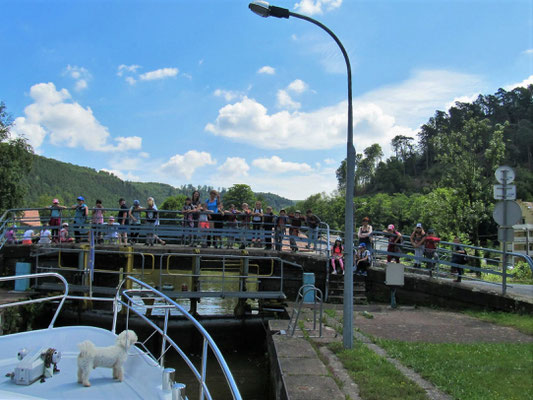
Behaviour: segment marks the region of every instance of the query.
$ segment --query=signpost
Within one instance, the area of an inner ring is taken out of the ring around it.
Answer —
[[[500,166],[495,172],[496,180],[502,185],[494,185],[494,199],[499,200],[503,200],[496,204],[493,214],[493,218],[500,226],[498,232],[498,238],[503,244],[502,267],[502,294],[506,295],[507,255],[507,243],[514,241],[514,232],[512,226],[520,221],[522,216],[520,206],[514,201],[516,198],[516,185],[509,185],[514,181],[515,175],[514,170],[508,166]]]

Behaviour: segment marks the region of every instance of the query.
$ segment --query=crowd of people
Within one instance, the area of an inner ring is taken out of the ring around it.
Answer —
[[[218,192],[211,189],[208,199],[201,200],[199,191],[194,191],[191,197],[187,197],[181,210],[173,210],[180,216],[171,223],[182,225],[179,243],[194,246],[222,248],[221,247],[233,248],[237,244],[241,249],[250,246],[268,249],[281,250],[285,239],[289,239],[289,246],[292,251],[298,251],[297,241],[303,227],[307,234],[307,249],[317,250],[320,219],[309,209],[304,216],[299,210],[289,214],[282,208],[277,216],[270,205],[263,209],[261,201],[256,201],[252,208],[246,203],[242,203],[239,208],[233,203],[225,207]],[[28,228],[23,235],[22,244],[44,244],[88,241],[92,231],[96,243],[134,245],[142,242],[149,247],[155,244],[167,245],[165,241],[156,234],[156,227],[160,225],[160,213],[152,196],[147,199],[146,206],[142,206],[140,200],[134,200],[130,207],[124,198],[119,198],[117,215],[109,215],[106,219],[106,213],[115,213],[104,208],[101,200],[96,200],[94,207],[90,210],[83,196],[78,196],[76,204],[69,207],[61,205],[58,199],[54,199],[49,207],[50,219],[39,228]],[[72,227],[73,236],[70,234],[68,222],[63,222],[62,212],[68,209],[73,210]],[[7,243],[18,243],[16,230],[13,226],[6,234]]]
[[[417,223],[409,238],[409,243],[404,243],[404,236],[393,224],[389,224],[383,233],[387,240],[386,258],[388,262],[400,263],[400,256],[412,251],[414,253],[413,268],[422,268],[423,260],[429,271],[431,277],[436,264],[433,260],[437,257],[437,245],[441,240],[436,234],[434,229],[423,230],[422,223]],[[354,274],[365,276],[372,261],[372,240],[373,230],[368,217],[364,217],[357,233],[358,242],[354,248]],[[332,274],[336,275],[340,271],[343,275],[345,268],[344,258],[345,254],[342,239],[338,237],[331,248],[331,256],[330,261]],[[457,265],[465,265],[468,261],[468,256],[463,246],[461,246],[459,237],[455,237],[450,262]],[[453,266],[450,272],[456,276],[454,282],[460,282],[464,270],[459,266]]]
[[[269,205],[263,210],[262,201],[256,201],[252,208],[245,202],[239,206],[230,203],[225,208],[218,191],[211,190],[208,198],[202,201],[200,191],[195,191],[185,201],[181,210],[174,210],[181,216],[177,223],[183,226],[179,243],[191,246],[222,248],[233,248],[236,244],[239,248],[256,247],[281,251],[287,238],[290,250],[295,252],[299,250],[300,231],[304,228],[306,235],[306,249],[316,251],[319,240],[319,227],[321,220],[309,209],[304,215],[298,210],[289,214],[282,208],[277,216]],[[118,202],[119,210],[117,216],[110,215],[106,218],[106,211],[101,200],[96,200],[94,207],[90,210],[83,196],[78,196],[76,204],[69,207],[61,205],[58,199],[51,201],[49,221],[41,226],[38,234],[32,227],[25,230],[21,241],[17,240],[14,226],[6,232],[7,243],[31,244],[36,242],[43,245],[55,243],[81,242],[90,240],[89,232],[93,232],[96,243],[131,245],[142,243],[147,246],[158,244],[165,245],[166,241],[156,235],[156,229],[160,224],[160,214],[153,197],[148,198],[144,207],[135,199],[130,207],[122,197]],[[414,254],[413,268],[421,268],[423,259],[431,274],[434,268],[437,246],[440,240],[433,229],[424,230],[421,223],[417,223],[409,238],[409,244],[404,243],[404,236],[392,223],[383,232],[387,239],[387,262],[400,262],[400,256],[410,249]],[[357,243],[354,249],[354,270],[357,275],[365,275],[372,261],[372,242],[373,230],[369,217],[364,217],[357,231]],[[344,273],[344,248],[340,236],[330,248],[330,265],[333,274]],[[467,254],[456,236],[451,262],[463,266],[467,261]],[[72,222],[73,235],[70,234],[69,223],[62,221],[62,211],[67,209],[75,210]],[[463,269],[455,266],[452,271],[456,276],[456,282],[460,282]]]

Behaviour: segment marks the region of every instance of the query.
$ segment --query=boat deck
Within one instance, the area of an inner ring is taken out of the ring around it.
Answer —
[[[90,340],[97,346],[109,346],[114,344],[116,340],[116,335],[104,329],[87,326],[72,326],[33,331],[3,336],[0,336],[0,399],[52,399],[56,400],[111,399],[171,399],[171,392],[162,392],[162,368],[138,348],[133,346],[128,350],[129,355],[124,365],[124,382],[118,382],[112,378],[112,369],[106,368],[95,368],[90,375],[91,387],[85,387],[77,382],[77,357],[79,352],[77,344],[85,340]],[[29,354],[43,347],[54,348],[61,352],[61,359],[57,365],[60,371],[42,383],[38,380],[29,386],[17,385],[6,374],[13,372],[18,363],[17,354],[20,349],[26,348]]]

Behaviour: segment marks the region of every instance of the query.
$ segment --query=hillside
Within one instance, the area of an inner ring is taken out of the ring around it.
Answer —
[[[53,198],[58,198],[62,204],[69,205],[74,204],[77,197],[81,195],[85,197],[89,205],[93,205],[96,199],[102,200],[104,207],[116,207],[119,198],[124,197],[129,203],[134,199],[139,199],[143,203],[150,196],[155,198],[157,204],[161,204],[169,197],[180,195],[190,196],[194,190],[199,189],[202,198],[207,198],[212,187],[203,185],[196,188],[189,184],[177,188],[167,184],[151,182],[132,182],[124,181],[112,174],[102,171],[97,171],[91,168],[79,166],[40,156],[34,154],[32,168],[28,175],[24,178],[23,183],[27,189],[23,207],[40,207],[50,205]],[[293,205],[293,201],[271,193],[255,193],[276,209]],[[223,196],[226,189],[222,188],[217,188]]]

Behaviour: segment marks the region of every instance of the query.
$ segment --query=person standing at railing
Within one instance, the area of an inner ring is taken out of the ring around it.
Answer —
[[[77,199],[77,204],[70,207],[75,210],[74,221],[73,227],[74,231],[75,242],[78,243],[87,239],[83,236],[87,235],[87,229],[85,229],[87,222],[88,212],[88,208],[84,201],[84,197],[80,196]]]
[[[128,214],[130,229],[130,244],[136,244],[139,239],[140,232],[141,228],[141,216],[142,208],[139,200],[133,200],[133,206],[129,208]]]
[[[195,208],[192,204],[191,198],[187,197],[185,201],[184,205],[182,209],[183,216],[184,236],[183,240],[185,245],[193,245],[193,236],[192,231],[194,228],[194,222],[193,213]]]
[[[365,245],[366,249],[370,250],[372,248],[371,239],[372,231],[372,227],[369,223],[369,220],[370,221],[368,217],[364,217],[362,220],[362,224],[359,228],[358,230],[358,234],[359,244],[364,243],[365,243]]]
[[[242,203],[242,210],[240,214],[241,244],[240,249],[245,249],[247,245],[248,239],[248,234],[250,229],[251,215],[251,211],[247,203]]]
[[[434,259],[436,254],[437,244],[442,240],[435,235],[434,229],[429,229],[424,244],[425,247],[424,252],[424,256],[429,259]],[[435,263],[431,262],[427,262],[427,266],[430,271],[430,277],[432,276],[434,267],[435,267]]]
[[[215,248],[219,248],[221,245],[221,237],[220,230],[223,229],[223,220],[221,211],[223,207],[222,204],[219,193],[216,190],[212,189],[209,194],[209,198],[206,200],[204,209],[210,211],[211,215],[210,215],[212,223],[210,225],[211,229],[215,229],[214,235],[208,237],[208,241],[207,242],[208,246],[211,246],[211,237],[212,239],[212,243]]]
[[[386,231],[389,238],[387,252],[392,253],[400,253],[401,251],[402,236],[400,232],[396,230],[394,225],[390,223]],[[395,262],[400,264],[400,260],[399,256],[388,254],[387,257],[387,262],[391,262],[393,260],[397,261]]]
[[[410,241],[413,247],[415,259],[413,267],[417,268],[421,268],[421,259],[424,255],[425,243],[426,238],[426,234],[422,227],[422,223],[417,223],[415,229],[412,233],[410,237]]]
[[[455,264],[464,265],[468,262],[468,256],[465,249],[460,244],[460,239],[456,236],[453,241],[455,245],[454,246],[452,255],[451,262]],[[453,267],[452,265],[451,270],[452,274],[456,274],[456,278],[453,282],[461,282],[462,274],[463,276],[464,269],[460,267]]]
[[[201,197],[200,193],[198,190],[194,190],[191,196],[191,204],[194,209],[194,210],[198,210],[200,205],[201,205],[201,201],[200,197]],[[194,226],[194,227],[197,231],[199,228],[198,220],[199,220],[199,212],[195,212],[191,215],[193,216]],[[195,240],[194,237],[193,240]]]
[[[145,245],[153,246],[156,241],[160,244],[165,245],[166,243],[164,240],[160,239],[158,235],[155,232],[156,227],[159,225],[159,213],[153,197],[149,197],[147,200],[147,206],[144,210],[146,214],[145,222],[147,226],[146,239]]]
[[[211,212],[208,210],[206,210],[204,205],[200,204],[197,209],[199,213],[199,218],[198,222],[199,226],[199,240],[202,248],[203,247],[207,247],[206,241],[207,235],[205,232],[210,229],[210,225],[208,212]]]
[[[274,224],[275,222],[275,248],[277,251],[281,251],[283,246],[283,241],[289,220],[288,216],[286,214],[286,210],[281,208],[279,215],[275,219]]]
[[[308,209],[306,212],[305,221],[307,225],[307,243],[306,248],[311,250],[311,244],[313,247],[312,251],[316,251],[317,247],[318,237],[318,233],[319,225],[321,222],[320,218],[319,218],[313,213],[311,209]]]
[[[228,233],[227,234],[227,243],[226,247],[229,249],[233,248],[238,232],[237,221],[237,216],[238,212],[236,209],[234,204],[230,204],[229,209],[224,211],[224,216]]]
[[[275,216],[272,210],[272,207],[268,206],[267,205],[266,211],[263,217],[263,225],[265,241],[265,249],[270,250],[272,249],[272,230],[274,226],[274,222]]]
[[[289,234],[290,238],[290,243],[291,251],[296,252],[298,251],[298,246],[296,240],[299,239],[299,235],[300,229],[302,225],[302,219],[300,211],[296,210],[294,214],[290,218]]]
[[[119,244],[127,245],[128,238],[129,216],[128,218],[129,212],[129,208],[126,204],[125,199],[121,198],[119,200],[120,211],[118,213],[119,235],[118,240]]]
[[[102,202],[101,200],[97,199],[94,207],[92,211],[92,217],[93,233],[95,236],[95,240],[98,244],[103,242],[103,237],[102,226],[104,223],[104,212]]]
[[[262,247],[262,231],[263,213],[262,204],[260,201],[256,201],[255,206],[252,212],[252,247]]]
[[[59,230],[61,226],[61,222],[62,210],[68,208],[60,205],[58,199],[53,199],[52,204],[50,207],[50,216],[49,225],[52,231],[52,239],[55,243],[59,241]]]

